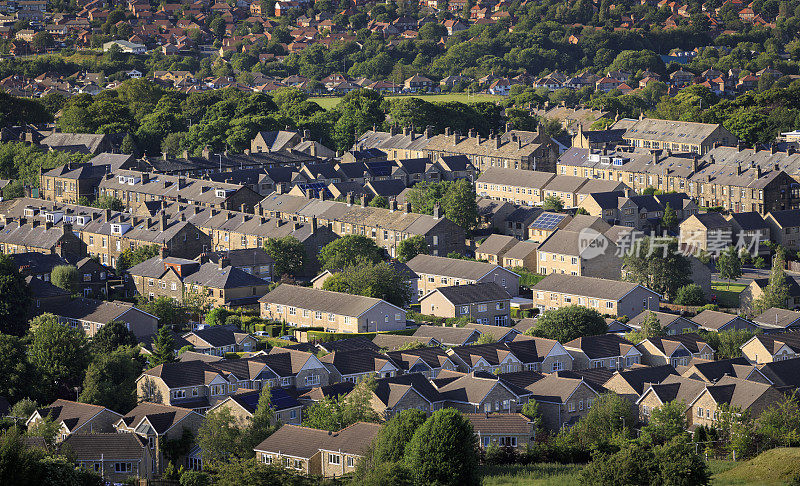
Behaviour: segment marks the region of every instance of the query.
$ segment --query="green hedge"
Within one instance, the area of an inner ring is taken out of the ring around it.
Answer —
[[[471,321],[469,317],[451,318],[445,318],[436,316],[417,313],[412,311],[407,311],[407,318],[413,320],[416,324],[429,323],[435,325],[444,326],[442,325],[451,326],[462,327]]]
[[[360,333],[347,333],[327,332],[323,330],[319,330],[308,328],[302,328],[301,330],[306,331],[307,337],[309,341],[315,340],[322,342],[328,342],[357,337],[362,337],[371,340],[379,333],[374,332]],[[402,330],[382,332],[380,334],[412,335],[417,329],[404,329]]]

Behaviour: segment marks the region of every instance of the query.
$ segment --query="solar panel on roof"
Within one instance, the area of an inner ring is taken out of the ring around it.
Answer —
[[[367,167],[376,175],[381,176],[387,176],[391,174],[392,163],[388,161],[380,161],[376,162],[370,162],[366,163]]]
[[[562,214],[544,213],[534,221],[533,226],[543,229],[553,229],[567,216]]]

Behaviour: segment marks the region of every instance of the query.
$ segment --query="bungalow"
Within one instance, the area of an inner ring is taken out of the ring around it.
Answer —
[[[466,328],[451,327],[427,325],[420,325],[412,336],[419,338],[432,338],[436,340],[444,346],[461,346],[474,343],[481,335],[480,331],[474,329]]]
[[[641,313],[627,322],[626,325],[636,330],[640,330],[642,323],[650,314],[655,315],[660,324],[662,331],[668,335],[673,335],[697,331],[699,326],[693,321],[678,315],[667,313],[647,310]]]
[[[250,352],[255,351],[258,340],[246,332],[242,332],[234,325],[225,325],[221,326],[209,326],[186,333],[182,337],[192,344],[194,351],[215,356],[223,356],[227,353],[242,352]]]
[[[752,322],[737,315],[718,311],[708,310],[704,310],[692,318],[692,321],[698,324],[701,329],[709,331],[743,330],[754,331],[758,330],[759,326]]]
[[[403,373],[408,374],[419,373],[428,378],[435,378],[442,370],[457,371],[457,365],[453,357],[440,347],[431,347],[392,351],[388,352],[387,355],[399,368]]]
[[[792,311],[773,307],[763,312],[752,320],[763,329],[776,330],[784,330],[800,328],[800,312]]]
[[[467,317],[483,325],[506,326],[509,320],[509,312],[511,297],[508,292],[495,282],[485,282],[472,284],[439,287],[419,299],[420,308],[422,313],[446,318],[460,318]]]

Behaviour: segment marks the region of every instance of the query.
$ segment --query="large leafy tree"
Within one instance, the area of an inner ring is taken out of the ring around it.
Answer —
[[[303,426],[332,431],[337,431],[356,422],[377,422],[379,418],[370,403],[376,380],[372,377],[360,381],[348,395],[334,398],[327,397],[305,409],[303,413]]]
[[[26,352],[27,354],[26,341],[22,338],[7,334],[0,334],[0,396],[6,397],[9,402],[14,403],[28,395],[29,390],[33,377],[31,367],[27,359]]]
[[[88,341],[82,331],[67,326],[59,323],[58,318],[52,314],[42,314],[31,321],[31,342],[28,348],[28,359],[39,379],[37,387],[37,393],[46,403],[62,393],[70,393],[72,388],[81,385],[90,357]]]
[[[572,305],[556,309],[548,310],[538,318],[535,326],[527,330],[525,334],[557,340],[561,342],[567,342],[579,337],[605,333],[608,327],[603,317],[595,310],[582,306]]]
[[[140,296],[137,307],[150,314],[158,317],[160,324],[168,326],[181,326],[186,324],[190,317],[185,306],[171,298],[162,296],[152,300],[148,299],[144,296]]]
[[[295,237],[289,235],[279,238],[268,238],[265,243],[264,248],[268,255],[275,261],[274,270],[275,278],[278,279],[285,275],[298,275],[302,273],[307,257],[305,249],[302,243]]]
[[[735,247],[729,246],[719,257],[716,264],[720,277],[728,281],[728,289],[731,281],[737,279],[742,276],[741,260]]]
[[[654,240],[649,237],[644,237],[636,243],[630,252],[623,257],[623,276],[625,280],[640,284],[661,294],[675,296],[678,289],[683,286],[691,283],[691,264],[687,257],[681,254],[678,249],[678,242],[674,239],[666,239]]]
[[[772,267],[770,274],[768,283],[761,296],[754,301],[752,305],[755,311],[760,313],[770,308],[786,308],[788,302],[789,292],[788,280],[784,270],[785,264],[785,259],[782,251],[778,251],[773,257]]]
[[[318,258],[323,268],[330,270],[336,270],[355,266],[359,264],[366,263],[376,264],[383,260],[383,250],[375,244],[373,240],[361,235],[347,235],[333,241],[325,246],[320,250]]]
[[[98,354],[87,370],[79,400],[83,402],[101,405],[115,411],[127,411],[133,409],[137,403],[136,380],[141,373],[143,366],[143,360],[137,347],[122,347],[108,353]]]
[[[477,440],[470,422],[457,410],[449,408],[434,412],[415,432],[405,449],[406,462],[417,484],[460,485],[479,485],[481,481],[478,471],[477,454]]]
[[[27,327],[26,315],[31,303],[31,295],[29,287],[16,268],[14,261],[7,255],[0,255],[0,332],[17,335],[23,335]]]
[[[114,351],[121,346],[136,346],[137,340],[133,333],[121,321],[112,321],[99,329],[92,338],[91,345],[94,352],[98,354],[106,354]]]
[[[160,328],[155,338],[152,353],[149,357],[149,364],[152,368],[158,365],[175,361],[175,357],[174,353],[175,349],[175,344],[173,335],[171,329],[165,325]]]
[[[478,221],[478,216],[475,187],[473,183],[465,179],[460,179],[450,184],[442,202],[445,216],[450,220],[467,231],[474,229],[477,225]]]
[[[60,265],[53,268],[51,274],[51,282],[56,286],[74,295],[79,292],[79,277],[77,268],[72,265]]]
[[[382,262],[374,265],[366,263],[352,267],[348,267],[326,279],[323,285],[323,289],[334,291],[383,299],[399,307],[406,307],[411,301],[413,291],[407,277],[388,263]]]
[[[397,247],[397,257],[399,261],[406,262],[412,259],[419,254],[429,254],[429,247],[423,235],[415,235],[405,239],[400,242]]]

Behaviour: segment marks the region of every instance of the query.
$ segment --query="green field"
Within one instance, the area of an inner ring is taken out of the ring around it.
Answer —
[[[711,288],[713,293],[717,296],[717,303],[720,307],[729,308],[739,308],[739,295],[747,286],[743,284],[735,284],[735,283],[728,285],[728,282],[712,282]]]
[[[484,486],[569,486],[578,484],[578,475],[584,466],[579,464],[538,463],[527,465],[483,466],[481,472]]]
[[[390,95],[385,97],[389,98],[416,97],[432,102],[436,101],[439,102],[456,101],[464,103],[471,103],[483,101],[498,102],[507,97],[496,95],[482,94],[452,93],[450,94],[408,96],[404,95]],[[316,102],[323,108],[328,110],[336,106],[342,97],[313,97],[309,100]]]
[[[769,450],[750,460],[741,463],[725,471],[715,474],[712,481],[713,486],[746,485],[758,485],[773,486],[791,484],[800,477],[800,448],[778,448]]]

